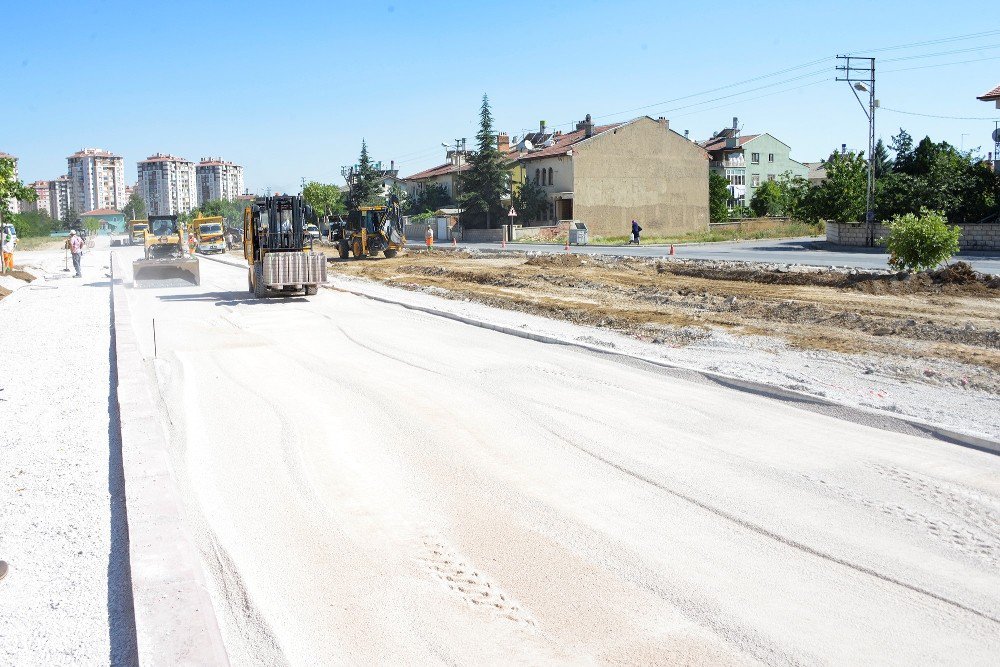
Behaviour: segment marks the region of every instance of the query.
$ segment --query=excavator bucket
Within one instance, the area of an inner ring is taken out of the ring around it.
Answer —
[[[200,271],[199,260],[192,258],[177,258],[145,259],[133,261],[133,286],[139,288],[157,288],[200,285]]]

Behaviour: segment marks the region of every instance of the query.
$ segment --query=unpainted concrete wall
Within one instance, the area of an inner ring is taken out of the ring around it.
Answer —
[[[574,218],[586,222],[592,236],[629,235],[631,219],[637,219],[646,235],[672,234],[707,230],[709,221],[708,204],[708,154],[696,144],[668,129],[666,125],[649,118],[641,118],[629,124],[573,146]]]

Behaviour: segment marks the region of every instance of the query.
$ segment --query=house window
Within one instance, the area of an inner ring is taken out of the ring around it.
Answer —
[[[755,187],[759,187],[760,183],[760,174],[752,174],[751,177],[751,186],[757,188]]]
[[[751,163],[754,164],[759,164],[760,160],[760,154],[755,152],[751,154]]]
[[[550,168],[548,168],[548,184],[552,186],[553,176],[553,170],[550,166]]]
[[[775,157],[773,153],[769,153],[768,156],[768,160],[771,164],[772,163],[775,161],[774,158]]]
[[[540,169],[536,169],[535,172],[534,181],[536,185],[539,184],[540,173]]]

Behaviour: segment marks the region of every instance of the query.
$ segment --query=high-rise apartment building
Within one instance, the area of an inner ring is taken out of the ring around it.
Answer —
[[[0,150],[0,159],[8,159],[13,161],[14,175],[14,179],[16,182],[18,175],[17,166],[18,158]],[[8,210],[12,213],[18,213],[19,209],[18,200],[15,198],[10,198],[7,202]]]
[[[217,199],[232,201],[239,195],[243,193],[244,187],[243,167],[223,160],[218,157],[202,157],[200,163],[196,166],[198,206],[200,206],[209,201]]]
[[[23,200],[19,202],[20,212],[25,213],[39,211],[51,215],[49,181],[35,181],[27,186],[34,190],[36,194],[36,201],[29,202]]]
[[[63,220],[69,214],[70,208],[70,182],[69,177],[65,175],[61,175],[56,179],[48,181],[48,197],[51,217],[57,220]]]
[[[145,203],[148,215],[175,215],[189,212],[197,206],[195,186],[195,167],[193,163],[180,157],[158,153],[137,164],[139,192]]]
[[[68,175],[70,182],[70,205],[78,214],[97,209],[109,209],[118,210],[125,205],[124,188],[124,167],[122,157],[97,148],[85,148],[68,157]]]

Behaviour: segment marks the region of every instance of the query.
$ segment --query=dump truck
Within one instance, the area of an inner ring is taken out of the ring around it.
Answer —
[[[316,215],[301,196],[277,195],[279,196],[258,197],[244,210],[243,247],[248,266],[248,289],[259,299],[275,293],[303,292],[307,295],[317,295],[319,286],[327,281],[326,257],[322,252],[313,252],[313,241],[305,232],[305,226],[310,222],[315,223]]]
[[[133,286],[138,287],[168,287],[182,285],[200,285],[200,269],[198,260],[190,255],[187,231],[176,215],[151,215],[148,220],[149,226],[144,232],[144,259],[133,261]]]
[[[196,242],[195,251],[202,254],[221,253],[226,252],[224,221],[222,216],[197,217],[191,221],[190,230],[193,234]]]
[[[140,245],[144,244],[145,236],[145,231],[149,227],[147,219],[137,219],[136,220],[132,220],[127,223],[127,235],[128,245]]]

